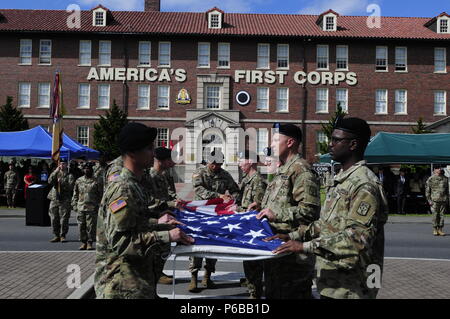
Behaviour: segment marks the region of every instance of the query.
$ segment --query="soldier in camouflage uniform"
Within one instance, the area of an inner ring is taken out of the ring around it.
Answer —
[[[430,206],[431,210],[433,214],[433,236],[445,236],[445,233],[443,233],[444,221],[444,216],[446,212],[446,207],[449,197],[449,184],[448,178],[444,176],[444,173],[438,165],[434,169],[434,175],[429,178],[426,182],[425,194]]]
[[[7,171],[4,175],[4,187],[6,195],[8,208],[15,208],[16,206],[16,196],[19,185],[19,176],[15,169],[14,164],[10,164],[9,167],[9,171]]]
[[[170,225],[165,230],[155,231],[153,226],[149,222],[148,200],[142,181],[145,169],[150,166],[153,159],[153,143],[157,133],[156,129],[137,123],[129,123],[122,130],[119,136],[119,144],[123,159],[123,167],[118,177],[109,182],[103,196],[99,211],[97,232],[95,284],[96,297],[102,299],[152,299],[156,297],[156,286],[153,268],[154,254],[160,253],[161,245],[170,242],[177,242],[185,244],[193,244],[193,239],[185,235],[181,230]]]
[[[103,190],[102,183],[99,179],[94,177],[91,163],[85,163],[83,167],[84,173],[85,175],[76,180],[72,200],[72,204],[73,210],[77,212],[77,219],[79,226],[80,241],[83,242],[79,250],[93,250],[93,243],[96,239],[96,234],[97,218],[99,205],[103,195]]]
[[[94,176],[95,178],[100,180],[101,184],[104,185],[106,184],[106,176],[107,164],[104,158],[105,157],[101,157],[98,163],[93,167],[94,171]]]
[[[317,289],[323,299],[333,298],[340,299],[362,299],[375,298],[380,287],[384,254],[384,224],[386,223],[388,210],[386,198],[382,185],[377,177],[366,165],[363,156],[371,135],[370,127],[364,120],[353,118],[343,119],[339,117],[335,124],[329,147],[332,159],[342,164],[342,171],[334,177],[333,186],[327,187],[327,197],[319,220],[307,226],[300,226],[298,230],[289,234],[288,238],[278,237],[285,240],[292,239],[280,246],[274,253],[284,253],[291,252],[313,254],[317,256]]]
[[[224,159],[223,153],[213,151],[207,159],[207,165],[196,170],[193,174],[192,179],[195,195],[195,200],[205,200],[217,198],[222,198],[226,200],[233,198],[238,200],[239,194],[239,187],[236,183],[231,175],[226,171],[222,169],[222,166]],[[190,262],[189,269],[191,273],[191,281],[188,290],[191,292],[198,292],[197,283],[198,271],[201,269],[203,258],[197,257],[191,257]],[[215,273],[215,266],[218,259],[210,259],[206,258],[205,263],[205,274],[201,284],[207,288],[216,288],[211,278],[211,273]]]
[[[50,201],[49,213],[51,220],[53,231],[55,237],[49,242],[65,242],[65,238],[69,228],[69,220],[71,212],[71,201],[73,194],[73,190],[75,182],[75,177],[67,171],[67,163],[62,161],[58,167],[49,177],[48,183],[53,186],[47,197]]]
[[[239,166],[244,175],[240,185],[240,195],[238,203],[238,211],[248,211],[250,206],[255,203],[259,207],[264,196],[267,185],[265,181],[257,170],[257,157],[255,153],[246,151],[245,154],[241,154],[239,161]],[[263,288],[262,280],[263,274],[263,261],[243,261],[244,272],[246,277],[246,283],[251,299],[261,299]]]
[[[319,218],[320,204],[320,189],[318,177],[307,162],[303,160],[298,152],[302,139],[302,133],[300,128],[291,124],[274,124],[275,131],[273,135],[271,146],[274,156],[279,158],[281,165],[277,170],[273,180],[268,186],[261,204],[262,211],[257,215],[258,219],[266,217],[275,233],[287,234],[295,230],[301,225],[308,225]],[[292,254],[279,258],[265,260],[264,267],[265,294],[267,299],[312,299],[312,281],[314,273],[314,257],[296,254]]]

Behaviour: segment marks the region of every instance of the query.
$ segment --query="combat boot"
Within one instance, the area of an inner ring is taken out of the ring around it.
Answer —
[[[64,236],[61,236],[60,241],[60,242],[64,243],[67,242]]]
[[[79,250],[87,250],[87,243],[86,243],[82,242],[84,243],[80,246]]]
[[[161,274],[163,275],[159,278],[158,283],[160,284],[164,284],[169,285],[173,283],[173,282],[172,278],[169,277],[164,274]]]
[[[216,287],[215,283],[211,280],[211,272],[207,270],[205,270],[205,273],[203,279],[201,283],[203,287],[210,289],[215,289]]]
[[[52,243],[60,242],[61,240],[61,238],[59,237],[55,237],[51,240],[49,241]]]
[[[94,250],[93,245],[93,243],[92,242],[88,242],[86,248],[88,250]]]
[[[197,282],[198,274],[197,272],[191,274],[191,281],[188,288],[188,291],[194,293],[194,292],[198,292]]]
[[[442,228],[438,228],[438,230],[437,231],[439,236],[446,236],[446,235],[442,230]]]
[[[433,235],[435,236],[439,236],[439,234],[437,228],[434,228],[433,231]]]

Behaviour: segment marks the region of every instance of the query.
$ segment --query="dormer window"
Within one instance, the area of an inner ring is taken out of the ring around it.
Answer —
[[[221,10],[217,8],[213,8],[207,12],[208,26],[208,28],[213,29],[221,29],[223,24],[223,18],[224,12]]]
[[[336,29],[336,25],[335,21],[337,19],[333,16],[327,16],[325,22],[325,31],[333,31]]]
[[[93,26],[102,27],[106,26],[107,22],[107,9],[101,6],[99,6],[92,11],[93,13]]]
[[[445,12],[444,12],[439,15],[428,21],[424,26],[435,32],[439,34],[450,34],[450,15]]]
[[[439,22],[438,27],[439,29],[438,33],[450,33],[449,30],[449,21],[450,19],[442,18],[438,20],[440,21]]]
[[[323,31],[334,32],[332,31],[337,31],[337,17],[340,15],[334,11],[330,9],[320,15],[316,23],[321,27]]]

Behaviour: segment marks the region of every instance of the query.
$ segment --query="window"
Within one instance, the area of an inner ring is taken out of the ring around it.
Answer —
[[[449,26],[448,21],[450,20],[446,19],[441,19],[440,21],[439,28],[439,32],[442,33],[449,33]]]
[[[85,66],[90,66],[91,64],[91,41],[87,40],[81,40],[80,43],[79,62],[80,65]]]
[[[77,127],[77,139],[78,143],[83,144],[81,145],[88,146],[89,144],[89,127],[87,126],[81,126]]]
[[[18,107],[24,107],[29,108],[30,106],[31,87],[31,83],[27,83],[21,82],[23,83],[19,83],[19,90]]]
[[[378,89],[380,90],[376,90],[376,111],[375,109],[376,114],[387,114],[387,95],[388,91],[385,89]]]
[[[157,147],[169,147],[169,129],[167,128],[157,128]]]
[[[171,43],[169,42],[160,42],[159,45],[159,66],[162,67],[170,67],[171,57]]]
[[[206,108],[209,109],[220,109],[221,101],[221,93],[220,86],[207,86],[206,89]]]
[[[264,151],[268,146],[268,129],[264,129],[257,129],[257,155],[264,155]]]
[[[336,66],[337,70],[348,70],[348,46],[342,45],[338,45],[336,48]]]
[[[39,83],[38,88],[38,107],[43,108],[49,108],[50,106],[50,83]]]
[[[277,67],[280,68],[288,68],[289,66],[289,45],[287,44],[279,44],[277,47]]]
[[[446,48],[435,48],[435,72],[439,72],[446,73]]]
[[[138,85],[138,103],[137,108],[140,109],[150,109],[150,85]]]
[[[218,46],[218,67],[221,68],[229,68],[230,66],[230,43],[219,43]]]
[[[161,109],[169,109],[169,96],[170,88],[169,86],[161,85],[162,86],[158,86],[158,108]]]
[[[78,97],[78,108],[90,108],[90,84],[82,83],[84,84],[79,84]]]
[[[257,107],[256,105],[257,111],[269,111],[269,88],[257,88]]]
[[[316,90],[316,113],[328,113],[328,89],[326,88],[320,88]]]
[[[446,115],[446,91],[435,91],[434,94],[434,115]]]
[[[20,64],[29,65],[33,64],[32,63],[32,40],[28,39],[21,39],[20,42]]]
[[[320,147],[321,144],[326,143],[328,145],[329,142],[328,137],[325,133],[321,131],[317,131],[316,134],[316,152],[319,153],[321,148]]]
[[[50,40],[40,40],[40,49],[39,64],[43,64],[50,65],[51,63],[51,57],[52,45],[52,41]]]
[[[150,66],[151,64],[151,42],[145,41],[140,41],[139,44],[139,65],[146,66]]]
[[[404,72],[408,71],[407,70],[407,48],[405,47],[396,47],[395,56],[395,71]]]
[[[257,53],[257,68],[268,69],[270,68],[270,45],[268,44],[258,44]]]
[[[288,112],[289,108],[289,93],[288,88],[277,88],[277,102],[276,111],[279,112]]]
[[[106,25],[106,21],[105,17],[106,13],[102,10],[103,11],[98,11],[94,12],[94,26],[104,26]]]
[[[348,89],[337,89],[336,92],[336,107],[340,106],[344,112],[348,113]]]
[[[110,66],[111,64],[111,41],[99,41],[99,65],[106,66]]]
[[[407,91],[405,90],[396,90],[395,93],[395,114],[407,114]]]
[[[219,13],[210,13],[209,16],[209,28],[221,28],[221,14]]]
[[[101,108],[108,109],[110,105],[110,85],[108,84],[100,84],[98,87],[98,108],[103,109]]]
[[[317,45],[317,69],[319,69],[328,70],[329,66],[329,49],[328,45]]]
[[[377,46],[376,49],[376,71],[388,71],[388,48],[383,46]]]
[[[334,16],[326,16],[325,19],[325,31],[336,31],[336,17]]]
[[[210,67],[210,43],[199,43],[198,46],[198,67]]]

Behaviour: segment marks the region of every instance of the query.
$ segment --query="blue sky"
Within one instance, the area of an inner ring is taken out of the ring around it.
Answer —
[[[353,0],[317,0],[313,1],[309,0],[162,0],[162,11],[204,11],[215,6],[220,8],[227,12],[254,13],[266,13],[317,14],[331,8],[343,15],[369,15],[366,8],[370,4],[377,4],[381,7],[381,16],[418,17],[433,17],[444,11],[450,12],[450,0]],[[71,4],[77,4],[84,10],[88,10],[96,6],[100,3],[112,10],[143,10],[143,6],[144,0],[27,0],[1,0],[0,8],[17,9],[55,9],[64,10]]]

